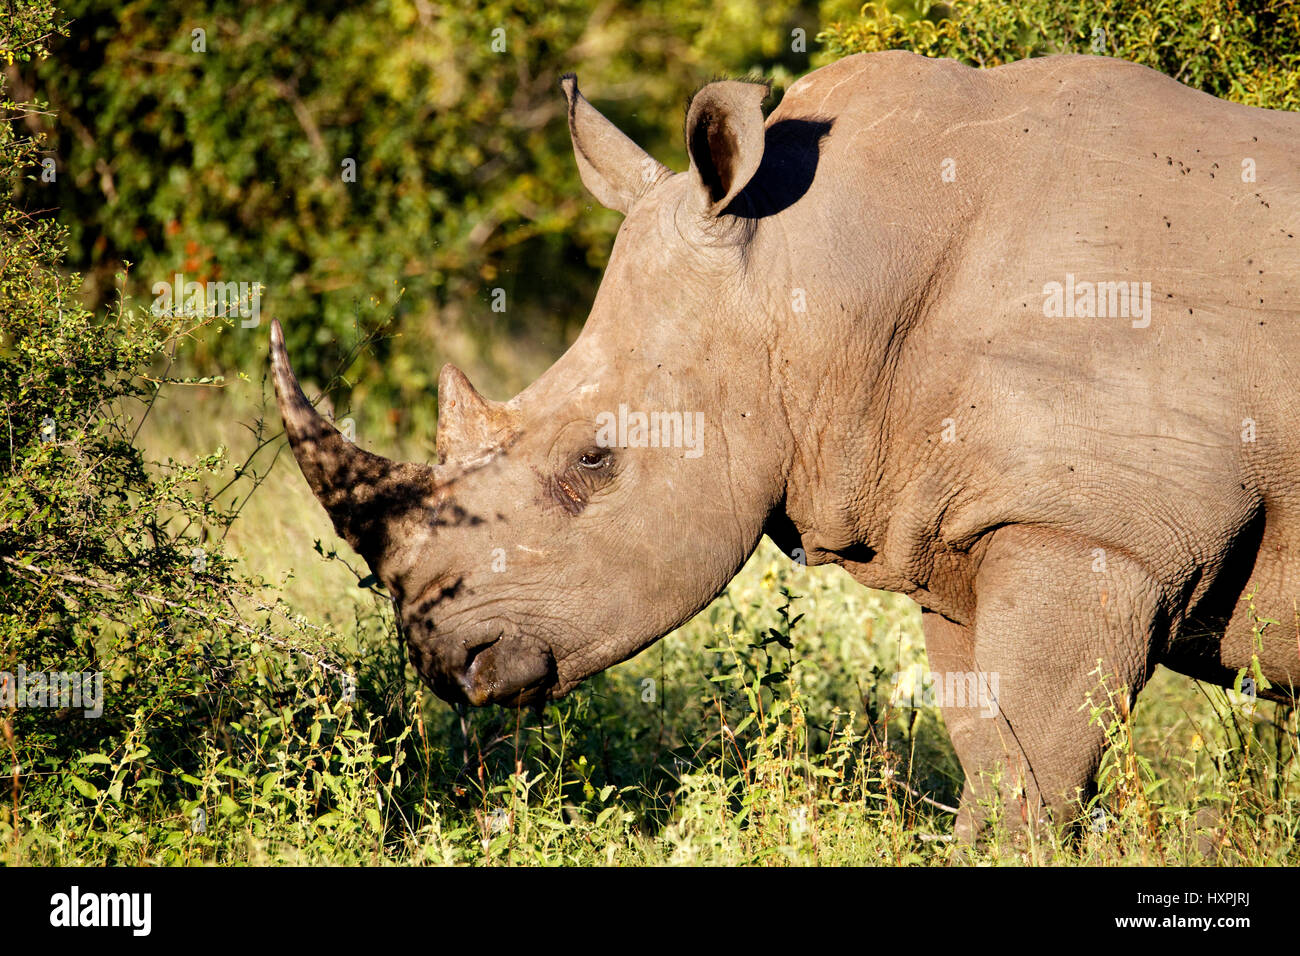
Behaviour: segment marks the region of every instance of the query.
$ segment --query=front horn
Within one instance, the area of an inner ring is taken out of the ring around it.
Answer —
[[[430,466],[414,463],[398,463],[365,451],[343,437],[306,399],[289,363],[280,323],[273,319],[271,327],[271,361],[277,401],[291,448],[305,479],[331,519],[335,530],[377,571],[376,563],[389,548],[389,529],[396,526],[395,520],[416,511],[426,510],[433,516],[434,471]]]

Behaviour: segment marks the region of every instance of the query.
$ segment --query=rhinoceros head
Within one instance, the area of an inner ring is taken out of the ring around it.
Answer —
[[[394,463],[347,442],[306,400],[291,370],[278,323],[272,327],[272,364],[279,406],[299,467],[339,533],[362,555],[393,597],[415,667],[440,696],[452,702],[532,704],[563,695],[583,679],[635,654],[705,606],[741,567],[781,503],[789,434],[772,381],[771,289],[751,256],[761,217],[744,191],[764,157],[763,85],[730,81],[709,84],[692,98],[685,128],[691,168],[676,175],[647,155],[585,100],[570,74],[562,82],[581,180],[602,204],[626,214],[582,335],[554,366],[507,403],[487,400],[450,364],[439,375],[438,464]]]

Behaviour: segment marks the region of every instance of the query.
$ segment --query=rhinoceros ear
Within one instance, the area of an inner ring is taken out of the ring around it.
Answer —
[[[506,404],[484,399],[464,374],[454,365],[446,364],[440,373],[438,387],[438,402],[439,408],[436,447],[440,463],[456,462],[463,464],[476,457],[507,443],[512,433],[512,418]]]
[[[576,74],[568,73],[561,78],[561,85],[568,103],[568,122],[579,172],[583,183],[601,204],[626,215],[635,201],[669,175],[671,171],[656,161],[624,134],[589,103],[578,90]]]
[[[765,129],[761,105],[770,90],[766,84],[735,81],[719,81],[707,85],[698,91],[690,101],[686,122],[686,144],[690,160],[690,173],[696,184],[696,202],[704,216],[715,216],[721,213],[757,172],[764,153]]]
[[[279,321],[273,321],[271,329],[271,362],[277,400],[288,440],[305,479],[330,517],[337,533],[365,558],[375,572],[383,578],[383,560],[388,553],[398,523],[414,513],[422,512],[437,483],[431,467],[415,463],[397,463],[363,450],[343,437],[306,399],[290,366]]]

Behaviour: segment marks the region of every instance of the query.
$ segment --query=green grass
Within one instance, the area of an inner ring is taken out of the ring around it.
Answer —
[[[241,635],[252,703],[232,688],[228,725],[215,725],[187,742],[185,768],[141,744],[166,714],[139,714],[120,740],[76,768],[88,787],[31,783],[0,822],[0,860],[26,864],[830,864],[944,864],[950,861],[953,816],[934,804],[955,804],[963,780],[937,710],[891,705],[891,674],[925,664],[917,607],[905,598],[861,588],[838,569],[794,566],[766,541],[720,599],[689,624],[535,716],[495,710],[459,714],[413,680],[384,600],[359,588],[347,565],[316,553],[314,543],[341,548],[286,450],[251,497],[226,542],[240,564],[272,585],[299,618],[272,618],[274,642]],[[1127,722],[1102,709],[1095,715],[1114,731],[1102,783],[1106,829],[1075,840],[1046,836],[1031,844],[996,831],[966,861],[992,864],[1294,864],[1300,813],[1295,714],[1265,703],[1253,721],[1223,693],[1161,670]],[[224,443],[237,463],[252,445],[238,422],[258,413],[260,384],[233,383],[225,389],[188,389],[159,403],[144,435],[153,457],[196,455]],[[356,701],[346,702],[342,683],[284,647],[315,647],[357,675]],[[425,455],[415,443],[380,451]]]

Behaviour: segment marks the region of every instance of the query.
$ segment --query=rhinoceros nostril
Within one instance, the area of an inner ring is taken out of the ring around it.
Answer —
[[[494,637],[485,637],[474,643],[467,638],[464,643],[466,654],[464,661],[455,674],[455,678],[471,704],[479,706],[486,702],[485,695],[475,663],[481,654],[498,643],[502,637],[499,633]]]
[[[555,660],[548,646],[537,640],[518,635],[507,638],[501,636],[471,650],[462,666],[455,674],[455,680],[467,701],[476,706],[493,702],[507,704],[535,704],[544,700],[546,688],[555,680]]]
[[[494,636],[486,636],[477,640],[464,639],[463,645],[466,650],[466,658],[462,669],[468,671],[476,657],[485,650],[501,640],[502,635],[498,633]]]

